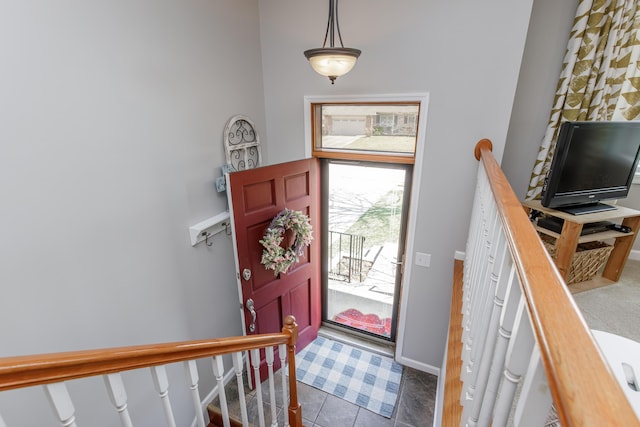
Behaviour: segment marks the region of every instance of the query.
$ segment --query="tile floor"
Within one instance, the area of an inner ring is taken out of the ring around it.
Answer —
[[[298,392],[303,411],[304,423],[306,427],[417,427],[432,426],[436,395],[437,377],[408,367],[404,367],[400,392],[392,418],[388,419],[348,402],[314,388],[305,384],[299,383]]]
[[[405,366],[403,372],[400,393],[391,419],[386,418],[303,383],[298,382],[298,399],[302,408],[303,422],[306,427],[423,427],[432,426],[434,413],[437,382],[437,377]],[[235,381],[231,381],[225,388],[229,405],[229,413],[239,418],[240,411],[237,397],[238,393]],[[256,392],[247,390],[246,394],[247,408],[250,421],[257,420],[257,403]],[[269,390],[266,382],[262,387],[263,402],[269,402]],[[266,425],[269,425],[271,418],[269,405],[264,404]],[[279,371],[276,375],[276,395],[281,396],[281,391]],[[278,418],[282,426],[282,405],[278,398]],[[211,405],[216,406],[216,401]]]

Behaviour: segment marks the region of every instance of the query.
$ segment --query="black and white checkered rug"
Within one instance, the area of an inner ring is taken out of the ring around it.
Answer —
[[[397,400],[402,374],[402,366],[391,359],[338,342],[327,339],[323,337],[319,337],[297,354],[296,359],[296,370],[297,380],[348,401],[387,418],[391,418]]]

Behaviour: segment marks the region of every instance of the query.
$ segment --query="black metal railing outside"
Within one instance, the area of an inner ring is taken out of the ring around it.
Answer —
[[[333,279],[346,281],[350,283],[354,280],[360,281],[364,281],[363,258],[365,236],[351,234],[333,231],[329,231],[329,259],[333,261],[329,267],[329,277]]]

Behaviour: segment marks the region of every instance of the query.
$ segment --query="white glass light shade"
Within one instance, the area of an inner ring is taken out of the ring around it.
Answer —
[[[349,72],[354,66],[361,52],[360,50],[351,48],[319,48],[308,50],[304,52],[312,67],[319,74],[329,77],[333,83],[336,78]]]

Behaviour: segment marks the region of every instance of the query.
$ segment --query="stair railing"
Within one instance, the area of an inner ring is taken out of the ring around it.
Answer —
[[[285,426],[302,427],[302,415],[297,393],[295,363],[295,346],[298,336],[298,327],[293,316],[287,316],[281,333],[264,334],[203,340],[49,354],[0,358],[0,391],[37,386],[42,386],[61,425],[73,427],[77,423],[73,401],[65,383],[69,381],[88,377],[103,376],[109,398],[123,427],[133,426],[127,403],[127,394],[120,372],[149,368],[155,389],[162,406],[168,426],[177,426],[169,397],[169,383],[165,365],[183,361],[195,415],[195,424],[199,427],[205,427],[204,413],[209,402],[201,400],[199,389],[199,377],[196,363],[198,359],[211,359],[213,372],[216,378],[218,395],[221,405],[223,426],[227,427],[231,425],[224,389],[224,372],[223,355],[231,355],[239,392],[243,394],[243,353],[250,352],[254,374],[259,378],[259,352],[263,349],[266,354],[270,383],[271,426],[277,426],[276,398],[273,385],[274,346],[277,346],[282,368],[288,359],[288,376],[285,368],[281,369],[282,390],[282,404]],[[260,381],[255,381],[258,404],[258,425],[265,426],[264,414]],[[243,397],[240,401],[243,426],[249,426],[246,401]],[[0,407],[0,427],[13,427],[2,419]],[[92,420],[84,420],[83,425],[92,425]]]
[[[459,379],[459,419],[443,418],[443,426],[544,426],[552,410],[556,411],[561,426],[639,426],[640,422],[575,304],[568,289],[491,152],[491,141],[482,139],[476,147],[476,158],[480,161],[474,202],[463,268],[461,353],[448,357],[446,370],[461,365]],[[450,338],[459,332],[450,330]],[[449,403],[445,401],[445,412]]]

